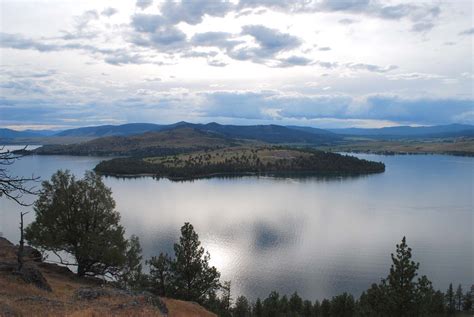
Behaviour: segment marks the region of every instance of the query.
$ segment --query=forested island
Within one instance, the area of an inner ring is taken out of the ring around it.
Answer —
[[[96,166],[95,171],[102,175],[123,176],[150,175],[158,177],[164,177],[174,180],[201,178],[215,176],[262,175],[286,175],[299,176],[317,174],[331,174],[344,175],[378,173],[385,171],[385,164],[361,159],[351,156],[308,149],[298,149],[285,147],[267,146],[260,146],[256,147],[233,147],[175,155],[139,158],[141,157],[116,158],[111,160],[103,161]]]

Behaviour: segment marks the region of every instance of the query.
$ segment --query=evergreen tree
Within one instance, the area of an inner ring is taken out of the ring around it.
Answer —
[[[272,291],[266,299],[264,299],[263,304],[263,316],[276,316],[279,314],[280,310],[280,297],[278,292]]]
[[[438,314],[442,314],[444,311],[443,298],[438,295],[435,291],[432,286],[432,284],[424,274],[422,277],[418,279],[418,283],[416,285],[416,296],[415,300],[417,312],[417,316],[432,316]]]
[[[310,300],[305,300],[303,301],[302,316],[306,317],[310,317],[314,315],[313,306]]]
[[[131,290],[135,290],[139,289],[143,287],[145,277],[142,271],[142,251],[138,237],[133,234],[127,242],[127,248],[125,254],[125,262],[121,270],[118,275],[117,279],[120,286],[127,289]]]
[[[263,315],[263,306],[261,301],[258,297],[253,307],[253,316],[260,317],[264,316]]]
[[[330,313],[331,305],[329,300],[328,299],[324,299],[321,303],[320,310],[320,316],[323,317],[330,317]]]
[[[222,285],[221,287],[222,291],[221,300],[223,313],[220,315],[225,316],[230,316],[231,314],[232,297],[231,296],[231,282],[229,281],[225,281]]]
[[[457,310],[459,311],[463,310],[462,309],[463,298],[464,296],[461,284],[459,284],[455,294],[455,304]]]
[[[168,254],[160,253],[158,257],[154,256],[146,262],[149,266],[150,276],[149,274],[150,284],[153,292],[161,296],[166,296],[173,295],[173,290],[171,285],[173,274],[171,270],[171,259]]]
[[[181,299],[203,303],[209,294],[218,290],[220,286],[219,278],[220,274],[215,267],[209,265],[210,256],[201,245],[198,235],[194,230],[193,226],[189,223],[185,223],[182,227],[180,241],[174,245],[175,259],[171,264],[173,275],[173,284],[176,296]]]
[[[464,294],[463,303],[463,310],[466,311],[470,311],[473,307],[472,299],[472,295],[470,291],[467,291],[465,295]]]
[[[453,315],[455,312],[455,295],[453,289],[452,283],[451,282],[445,296],[445,300],[446,304],[447,312],[449,315]]]
[[[125,262],[125,254],[127,247],[127,242],[124,236],[124,228],[119,224],[120,218],[119,213],[115,211],[115,203],[112,197],[110,189],[105,186],[100,176],[92,172],[86,172],[83,179],[78,180],[68,171],[59,171],[52,175],[51,180],[42,182],[42,190],[34,206],[37,218],[25,229],[25,237],[32,246],[57,254],[63,263],[77,266],[77,275],[82,276],[86,275],[93,276],[117,275],[120,271]],[[75,263],[67,263],[60,258],[58,253],[63,251],[70,254],[75,258]]]
[[[313,306],[313,315],[317,317],[321,317],[322,316],[321,313],[321,305],[319,301],[317,300],[316,300]]]
[[[234,310],[233,309],[234,314],[232,314],[236,317],[249,317],[250,315],[250,306],[248,301],[246,297],[244,296],[239,296],[236,300]]]
[[[387,281],[390,303],[390,309],[392,314],[402,317],[405,316],[412,316],[416,310],[415,295],[416,285],[414,279],[417,274],[416,272],[420,265],[411,260],[412,255],[411,253],[412,249],[406,244],[406,238],[403,237],[401,244],[397,244],[396,255],[392,254],[391,256],[393,264],[392,263]]]
[[[289,303],[290,311],[294,313],[299,314],[301,315],[303,311],[303,301],[301,297],[296,293],[298,292],[294,292],[290,298]]]
[[[332,298],[330,308],[330,316],[333,317],[352,317],[355,311],[355,302],[353,296],[346,293],[341,294],[343,295],[339,295]]]

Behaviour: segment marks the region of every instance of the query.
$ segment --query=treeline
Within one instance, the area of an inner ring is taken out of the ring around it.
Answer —
[[[295,292],[290,297],[272,291],[265,299],[257,298],[253,303],[243,296],[235,298],[231,292],[231,281],[221,281],[219,270],[209,264],[210,256],[201,245],[198,235],[190,223],[185,223],[181,229],[181,236],[174,246],[174,255],[161,253],[143,261],[139,239],[135,236],[127,239],[109,189],[95,173],[87,172],[84,178],[78,180],[67,171],[57,171],[50,180],[43,182],[43,188],[34,206],[37,218],[25,229],[25,238],[34,247],[57,254],[62,263],[76,266],[78,276],[92,276],[106,278],[117,286],[132,292],[150,292],[158,296],[164,296],[196,302],[221,316],[310,316],[317,317],[384,316],[448,316],[460,311],[472,311],[472,293],[464,293],[460,284],[455,292],[451,284],[446,293],[434,289],[427,276],[418,277],[419,263],[412,261],[412,250],[408,247],[405,237],[396,247],[396,252],[391,255],[392,261],[388,276],[370,287],[357,299],[346,293],[318,301],[304,300]],[[61,260],[61,252],[69,253],[75,261],[71,263]],[[148,267],[147,274],[144,269],[143,263]]]
[[[186,160],[181,160],[176,156],[171,158],[166,163],[156,162],[151,163],[140,158],[119,158],[101,162],[94,169],[97,173],[108,175],[132,175],[147,174],[174,179],[188,179],[219,175],[261,174],[356,174],[378,173],[385,171],[385,165],[380,162],[374,162],[347,155],[342,155],[334,153],[310,150],[305,150],[304,154],[310,153],[310,155],[302,155],[292,158],[284,158],[271,161],[264,161],[256,155],[247,155],[236,156],[217,162],[210,160],[209,156],[203,155],[202,159],[190,157]]]

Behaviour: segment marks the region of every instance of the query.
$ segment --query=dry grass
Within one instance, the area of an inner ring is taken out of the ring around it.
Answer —
[[[73,317],[132,316],[163,316],[158,308],[150,303],[145,295],[130,295],[107,286],[100,286],[96,280],[82,279],[77,277],[63,268],[53,264],[40,264],[28,260],[28,265],[37,266],[52,288],[52,292],[39,289],[33,285],[26,283],[17,276],[5,271],[0,271],[0,316],[69,316]],[[171,299],[163,298],[163,302],[167,305],[169,311],[168,316],[217,316],[210,313],[198,304]],[[86,287],[91,288],[100,288],[107,291],[105,295],[92,300],[77,299],[76,290]],[[0,239],[0,262],[12,262],[15,258],[15,248],[4,239]]]
[[[186,162],[196,162],[204,165],[207,164],[216,164],[223,163],[227,161],[240,161],[252,166],[257,164],[257,158],[262,164],[273,163],[278,160],[284,159],[289,160],[303,156],[310,156],[311,153],[296,150],[266,147],[230,147],[209,151],[192,152],[194,153],[162,157],[151,157],[144,159],[150,163],[163,164],[168,167],[182,167],[186,166]]]

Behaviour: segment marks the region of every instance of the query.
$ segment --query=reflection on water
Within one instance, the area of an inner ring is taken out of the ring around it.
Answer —
[[[216,178],[182,182],[175,182],[150,178],[105,179],[106,184],[111,187],[128,234],[137,234],[141,240],[145,258],[163,251],[172,252],[173,243],[178,239],[180,226],[187,220],[195,226],[205,247],[210,251],[212,264],[218,267],[224,280],[231,280],[234,294],[245,294],[250,297],[267,295],[272,290],[289,293],[295,290],[311,300],[347,291],[356,295],[387,274],[390,264],[390,253],[405,234],[417,260],[421,262],[421,273],[429,276],[439,288],[445,289],[450,282],[468,284],[474,281],[473,240],[473,184],[474,162],[472,158],[440,156],[392,156],[358,155],[364,158],[386,162],[386,173],[357,177],[334,177],[286,178],[258,177]],[[68,168],[78,175],[95,166],[100,158],[56,156],[38,157],[25,157],[12,167],[14,173],[29,175],[33,172],[47,179],[57,168]],[[1,198],[0,230],[7,237],[17,241],[18,206]]]

